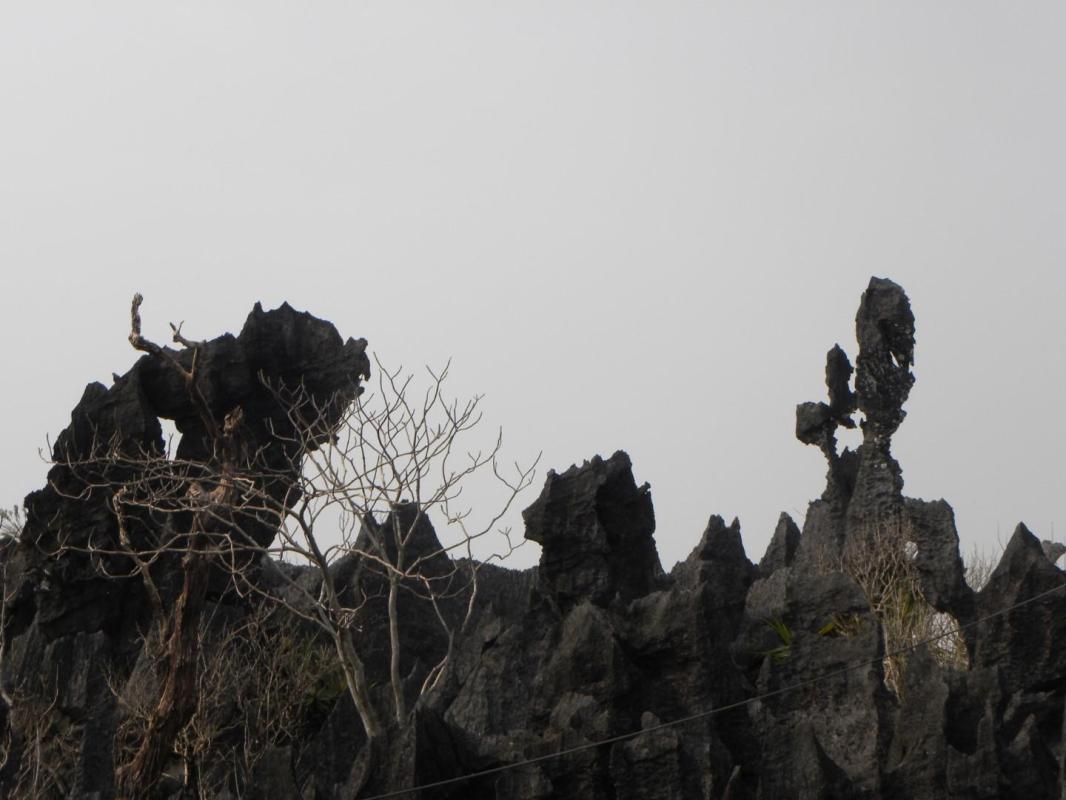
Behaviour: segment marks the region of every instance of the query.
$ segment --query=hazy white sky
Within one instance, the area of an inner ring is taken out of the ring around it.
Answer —
[[[907,288],[917,317],[917,381],[895,447],[910,495],[951,501],[964,543],[993,548],[1022,519],[1042,537],[1065,536],[1066,274],[1066,6],[1057,2],[754,3],[606,2],[300,3],[258,2],[5,3],[0,8],[0,262],[3,271],[0,499],[12,504],[45,479],[37,447],[65,425],[85,383],[124,371],[136,357],[126,342],[129,296],[143,291],[147,334],[165,339],[167,321],[185,319],[187,334],[203,338],[239,328],[253,302],[289,303],[334,321],[344,336],[364,336],[385,360],[415,367],[453,357],[456,390],[484,392],[488,424],[504,426],[506,454],[561,469],[596,453],[629,450],[638,479],[651,482],[664,564],[688,553],[710,514],[739,515],[750,557],[759,558],[781,509],[801,516],[825,483],[822,455],[793,439],[795,403],[823,398],[824,353],[837,341],[854,357],[854,313],[870,274],[891,277]]]

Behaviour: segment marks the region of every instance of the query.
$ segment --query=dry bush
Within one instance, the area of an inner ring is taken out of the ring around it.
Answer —
[[[324,715],[340,695],[346,692],[343,672],[332,646],[290,616],[268,606],[259,606],[236,627],[225,631],[208,616],[201,625],[196,710],[173,744],[173,765],[178,773],[170,776],[181,781],[191,796],[208,797],[227,791],[240,791],[260,761],[290,743],[298,742],[313,718]],[[113,686],[124,715],[117,734],[118,764],[129,760],[140,745],[159,695],[159,679],[152,671],[158,644],[146,640],[147,654],[121,688]]]
[[[72,721],[58,709],[59,694],[57,689],[51,695],[51,700],[43,700],[40,695],[18,692],[12,694],[7,712],[7,730],[0,746],[0,773],[3,777],[4,796],[14,800],[61,800],[71,796],[73,788],[69,783],[70,776],[65,767],[76,759],[80,743],[80,736]]]
[[[893,653],[940,634],[949,634],[930,643],[930,647],[935,659],[942,664],[956,662],[960,656],[959,641],[949,631],[954,622],[953,618],[938,612],[926,602],[921,591],[919,575],[914,561],[915,545],[910,541],[908,525],[894,521],[865,527],[848,539],[838,568],[853,579],[864,593],[874,614],[882,624],[885,652]],[[901,695],[906,655],[887,656],[884,663],[886,685],[897,695]],[[963,646],[960,652],[964,658],[965,650]]]
[[[977,592],[983,589],[986,585],[999,560],[974,547],[971,549],[969,558],[965,559],[966,572],[965,577],[967,583],[973,591]]]
[[[959,669],[969,669],[969,659],[967,649],[957,620],[949,614],[937,611],[924,597],[915,560],[916,549],[908,522],[892,520],[865,526],[849,538],[839,559],[822,559],[823,571],[840,571],[852,578],[864,593],[873,612],[882,625],[886,653],[896,653],[926,641],[934,659],[941,665]],[[967,563],[966,577],[968,584],[976,591],[983,587],[994,567],[994,562],[975,549]],[[897,696],[901,696],[906,653],[886,657],[884,664],[886,684]]]

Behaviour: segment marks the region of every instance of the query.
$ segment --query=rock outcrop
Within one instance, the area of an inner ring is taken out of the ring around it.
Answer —
[[[175,455],[180,459],[199,460],[212,452],[208,433],[176,370],[146,354],[108,388],[97,382],[87,386],[69,424],[56,440],[47,487],[26,497],[26,522],[19,542],[4,551],[4,632],[0,680],[8,716],[51,714],[46,740],[52,743],[55,797],[115,797],[114,743],[119,712],[116,696],[142,656],[145,633],[152,627],[151,605],[140,580],[106,577],[119,536],[109,492],[140,458],[160,455],[164,449],[160,418],[172,419],[182,436]],[[205,404],[219,421],[233,408],[244,409],[243,444],[280,472],[293,461],[292,444],[285,439],[292,425],[274,390],[299,386],[330,415],[361,391],[360,380],[370,374],[365,340],[342,340],[334,326],[285,305],[266,312],[257,303],[238,336],[225,335],[201,345],[196,369]],[[0,794],[13,791],[24,754],[19,733],[12,728],[5,761],[0,770]],[[162,592],[177,593],[178,559],[163,555],[154,568]],[[192,351],[168,351],[186,370],[192,366]],[[264,541],[272,539],[274,532],[265,525],[247,528]],[[271,488],[282,498],[288,489],[282,479]],[[229,603],[216,592],[213,602]]]
[[[948,503],[907,498],[890,443],[914,383],[914,318],[905,292],[890,280],[872,279],[856,317],[856,369],[838,344],[826,355],[827,400],[798,406],[796,436],[824,452],[828,466],[825,492],[809,508],[802,530],[784,513],[758,566],[745,553],[739,524],[713,516],[689,557],[664,573],[655,550],[652,496],[623,451],[548,475],[541,494],[524,513],[527,537],[542,547],[540,566],[523,572],[485,566],[469,623],[451,644],[429,614],[463,615],[472,595],[458,590],[437,608],[406,601],[400,611],[412,636],[400,654],[412,712],[389,730],[387,751],[367,776],[369,747],[344,687],[319,686],[308,699],[299,730],[217,797],[366,797],[433,784],[404,797],[541,800],[857,798],[1049,798],[1065,796],[1066,576],[1053,562],[1061,553],[1019,525],[985,587],[969,587]],[[3,721],[12,733],[0,773],[0,792],[13,788],[25,753],[13,720],[23,707],[48,710],[62,742],[49,766],[68,797],[115,797],[115,739],[123,715],[114,695],[143,658],[141,634],[152,620],[137,580],[106,580],[83,554],[56,549],[62,541],[110,541],[117,535],[104,497],[82,493],[60,464],[49,475],[49,487],[28,497],[26,533],[2,552],[6,572],[2,661]],[[363,340],[343,342],[332,326],[284,307],[266,313],[257,307],[239,337],[222,337],[206,345],[207,400],[218,417],[240,404],[257,447],[282,447],[273,434],[283,425],[258,375],[304,385],[318,397],[354,397],[369,370]],[[90,385],[56,445],[57,462],[107,446],[158,451],[162,446],[159,417],[177,420],[183,456],[202,458],[209,441],[171,373],[147,357],[109,387]],[[885,530],[897,537],[917,583],[904,602],[928,604],[958,629],[956,655],[946,661],[937,642],[909,643],[907,653],[888,652],[882,617],[888,584],[866,585],[846,569],[849,557],[883,545]],[[353,555],[337,562],[331,576],[350,596],[367,598],[352,622],[368,649],[372,683],[383,693],[388,666],[382,576]],[[291,564],[263,563],[257,577],[264,595],[316,589],[316,574]],[[422,521],[411,544],[445,577],[451,568],[428,521]],[[243,599],[221,591],[211,596],[223,628],[241,625],[248,612]],[[862,446],[838,453],[837,428],[861,426]],[[451,646],[455,649],[431,692],[414,692]],[[175,774],[159,784],[157,797],[188,797]],[[232,747],[234,735],[222,719],[212,747]]]

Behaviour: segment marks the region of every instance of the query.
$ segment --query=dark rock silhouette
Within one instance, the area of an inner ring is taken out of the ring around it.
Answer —
[[[114,746],[117,709],[112,684],[128,678],[141,652],[143,634],[152,625],[151,610],[141,581],[105,579],[82,548],[89,544],[105,550],[117,547],[118,532],[105,489],[85,490],[96,477],[105,485],[131,466],[116,466],[97,476],[97,463],[76,471],[69,465],[115,452],[135,457],[164,451],[160,418],[173,419],[182,436],[177,452],[179,458],[200,459],[210,452],[209,438],[176,372],[147,354],[110,387],[90,383],[71,415],[71,423],[57,438],[47,487],[26,497],[26,522],[19,544],[4,551],[4,644],[0,678],[6,701],[38,704],[63,716],[58,727],[80,742],[75,761],[53,767],[70,772],[62,782],[71,797],[114,797]],[[203,345],[197,368],[207,404],[218,420],[235,406],[245,409],[244,442],[275,470],[293,462],[283,433],[290,430],[288,416],[263,381],[302,386],[321,406],[358,395],[360,378],[370,374],[365,340],[342,340],[334,326],[285,305],[266,312],[257,303],[238,337],[227,334]],[[0,772],[0,796],[19,768],[21,742],[15,736]],[[162,559],[156,568],[162,592],[177,592],[172,578],[180,573],[177,558]],[[170,351],[187,369],[191,364],[191,351]],[[262,541],[273,539],[274,532],[264,523],[255,535]],[[284,498],[287,483],[280,479],[272,489]]]
[[[662,572],[652,536],[655,524],[648,484],[635,490],[630,461],[626,453],[617,453],[606,461],[596,456],[581,468],[573,467],[561,475],[549,472],[542,494],[523,514],[527,538],[540,544],[544,552],[538,573],[538,587],[546,598],[562,609],[585,600],[607,606],[617,594],[622,601],[645,595],[661,576]]]
[[[914,320],[905,291],[891,281],[873,278],[855,318],[859,346],[855,370],[839,344],[826,355],[827,400],[798,406],[796,438],[820,448],[828,462],[826,490],[808,509],[802,532],[784,513],[758,567],[745,554],[738,523],[712,516],[690,556],[665,574],[655,551],[651,489],[637,485],[629,458],[623,451],[548,475],[541,494],[524,513],[527,537],[543,547],[539,568],[522,571],[485,567],[476,612],[436,688],[416,703],[408,721],[390,734],[389,752],[361,796],[489,772],[405,797],[627,800],[631,798],[1050,798],[1064,796],[1066,659],[1066,575],[1052,563],[1062,553],[1019,526],[986,586],[975,592],[966,582],[952,510],[946,502],[908,499],[890,445],[914,382]],[[48,487],[28,497],[25,537],[3,550],[6,584],[1,683],[12,703],[27,695],[53,702],[78,743],[69,761],[56,764],[75,798],[114,797],[116,705],[106,680],[123,680],[137,661],[147,610],[136,581],[102,580],[76,552],[53,554],[58,535],[114,537],[104,498],[63,496],[71,477],[55,466]],[[272,406],[256,377],[261,371],[322,394],[358,392],[358,379],[369,372],[364,341],[343,343],[332,326],[287,308],[265,313],[257,307],[239,337],[222,337],[207,344],[211,407],[220,415],[240,403],[258,444],[271,448]],[[883,632],[862,589],[833,565],[888,524],[905,530],[924,601],[962,623],[969,668],[943,665],[924,644],[907,658],[898,696],[885,685]],[[159,416],[177,420],[186,456],[200,455],[208,442],[173,375],[144,358],[110,387],[90,385],[56,445],[57,456],[87,452],[104,440],[132,448],[161,448]],[[350,797],[365,743],[351,700],[341,693],[303,737],[277,749],[240,787],[245,797]],[[401,610],[417,636],[402,658],[414,683],[447,647],[416,603]],[[334,578],[351,591],[375,596],[373,570],[351,557],[336,564]],[[259,577],[264,592],[284,592],[288,580],[314,582],[314,574],[286,564],[264,564]],[[387,634],[371,602],[357,622],[372,650]],[[837,452],[836,429],[861,425],[861,447]],[[0,794],[10,783],[22,755],[15,740],[0,771]],[[236,625],[244,612],[239,601],[221,594],[213,599]],[[428,521],[415,537],[426,554],[439,547]],[[158,797],[182,797],[180,785],[163,782]],[[370,670],[382,679],[386,659],[371,657]]]

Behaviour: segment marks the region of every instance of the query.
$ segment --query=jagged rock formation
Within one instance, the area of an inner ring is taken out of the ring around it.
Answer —
[[[56,440],[47,487],[26,497],[26,523],[20,541],[4,550],[4,642],[0,679],[5,698],[4,716],[20,711],[56,716],[49,738],[66,749],[55,752],[58,796],[105,798],[115,796],[113,752],[118,712],[113,684],[123,685],[142,654],[143,636],[152,624],[151,608],[140,580],[114,580],[101,576],[102,557],[92,559],[84,550],[90,545],[101,551],[116,548],[119,537],[107,490],[89,487],[112,485],[128,465],[101,469],[95,459],[112,452],[135,458],[164,452],[160,418],[172,419],[182,435],[176,456],[195,460],[211,453],[210,439],[176,371],[147,354],[108,388],[96,382],[87,386],[71,417],[71,423]],[[370,369],[365,340],[343,341],[332,325],[286,306],[266,312],[257,303],[238,336],[226,335],[202,345],[196,368],[204,400],[218,420],[234,407],[246,410],[242,441],[269,465],[279,467],[293,463],[284,434],[291,422],[266,384],[302,385],[324,408],[337,399],[354,398]],[[10,791],[25,755],[19,734],[14,730],[0,774],[0,794]],[[154,569],[162,592],[177,594],[178,559],[162,557]],[[192,352],[169,351],[186,368],[191,367]],[[255,535],[268,541],[274,532],[262,526]],[[287,486],[280,480],[273,489],[283,498]]]
[[[758,566],[745,555],[739,525],[714,516],[690,556],[665,574],[656,555],[651,490],[637,484],[625,452],[548,475],[541,496],[525,511],[526,536],[542,545],[540,566],[524,572],[485,567],[475,614],[436,688],[416,702],[409,719],[390,733],[390,750],[359,796],[445,781],[410,797],[538,800],[658,798],[1052,798],[1066,795],[1065,701],[1066,686],[1066,575],[1052,563],[1057,556],[1020,524],[988,583],[978,592],[967,586],[951,506],[903,497],[902,471],[890,451],[914,378],[914,319],[902,288],[874,277],[863,296],[857,317],[857,370],[839,345],[826,356],[827,401],[797,407],[797,438],[822,450],[828,462],[827,489],[808,509],[802,532],[784,513]],[[29,497],[26,535],[2,555],[7,569],[2,684],[11,703],[53,699],[72,742],[68,760],[57,764],[72,797],[114,797],[115,702],[104,681],[128,678],[140,655],[138,632],[147,622],[136,581],[102,581],[77,554],[50,552],[59,530],[88,537],[114,535],[102,499],[73,499],[50,487]],[[221,413],[239,400],[257,431],[269,431],[270,403],[255,393],[257,370],[304,381],[326,393],[356,386],[367,370],[363,342],[342,343],[332,327],[285,308],[253,314],[241,335],[211,342],[212,404]],[[887,529],[904,532],[924,601],[963,624],[967,666],[943,664],[923,645],[905,660],[897,694],[886,684],[884,636],[870,597],[839,565]],[[329,798],[352,796],[366,745],[351,701],[342,691],[306,721],[302,735],[277,748],[230,796]],[[159,415],[178,419],[188,454],[205,442],[171,377],[144,359],[110,388],[90,386],[56,448],[89,447],[93,430],[138,447],[160,447]],[[447,647],[414,603],[402,612],[417,636],[401,657],[412,686]],[[267,594],[316,576],[289,564],[264,564],[259,580]],[[373,598],[375,575],[355,558],[335,566],[336,581]],[[386,634],[371,602],[356,623],[373,649]],[[836,428],[855,426],[858,412],[864,440],[856,451],[837,451]],[[233,626],[247,613],[238,599],[221,593],[213,599]],[[16,745],[0,771],[0,786],[9,786],[21,753]],[[424,554],[438,549],[429,523],[416,536]],[[163,782],[158,797],[181,797],[179,781]],[[385,658],[370,658],[370,670],[381,679]],[[58,466],[49,477],[61,489],[65,477]]]

